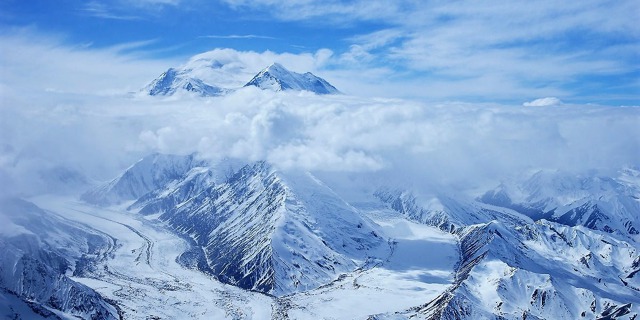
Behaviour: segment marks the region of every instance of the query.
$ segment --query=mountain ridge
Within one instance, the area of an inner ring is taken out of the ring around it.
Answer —
[[[325,80],[316,76],[309,72],[302,74],[290,71],[278,63],[274,63],[261,71],[243,87],[254,86],[262,89],[266,89],[276,91],[285,91],[289,90],[302,91],[308,91],[320,94],[335,94],[340,92]]]
[[[375,318],[469,319],[498,317],[513,319],[524,316],[531,319],[580,318],[632,319],[640,313],[640,250],[634,238],[611,232],[597,223],[571,223],[567,220],[549,221],[529,210],[531,206],[514,206],[515,200],[528,199],[539,206],[552,208],[579,200],[583,194],[595,196],[603,210],[636,199],[635,170],[619,178],[577,177],[558,172],[546,173],[519,182],[526,187],[521,194],[486,191],[491,196],[474,198],[453,194],[421,193],[417,190],[390,185],[377,188],[356,188],[371,191],[370,200],[378,202],[349,203],[328,184],[310,172],[295,169],[281,170],[264,161],[236,164],[232,174],[209,163],[196,162],[191,166],[183,166],[185,156],[150,155],[150,159],[174,159],[170,161],[157,161],[161,166],[131,166],[128,170],[152,170],[156,172],[181,172],[148,188],[142,183],[125,183],[122,179],[139,180],[149,174],[123,174],[105,185],[139,186],[138,196],[128,210],[159,221],[181,236],[191,239],[198,249],[183,253],[179,260],[185,265],[215,276],[218,280],[247,290],[263,292],[281,299],[292,299],[298,295],[312,295],[323,290],[333,291],[345,277],[357,275],[369,268],[393,268],[385,263],[393,257],[397,242],[390,236],[403,229],[383,229],[378,223],[380,214],[437,228],[454,236],[459,247],[459,261],[454,268],[453,284],[438,296],[402,312],[391,314],[376,314]],[[624,211],[601,211],[611,226],[624,225],[628,213],[637,212],[633,205]],[[515,199],[511,202],[497,203],[486,199]],[[113,189],[99,187],[93,190],[110,193]],[[154,163],[148,160],[139,163]]]
[[[281,91],[307,91],[319,94],[336,94],[340,93],[335,87],[325,80],[309,72],[302,74],[290,71],[280,64],[274,62],[256,74],[242,86],[235,86],[231,80],[225,82],[224,78],[230,77],[229,71],[224,70],[225,65],[216,60],[210,61],[205,58],[194,59],[181,68],[170,68],[142,89],[145,94],[152,96],[172,96],[178,94],[194,94],[204,97],[222,96],[244,87],[257,87],[264,90]],[[205,78],[214,78],[209,81]],[[217,84],[209,83],[213,81]]]

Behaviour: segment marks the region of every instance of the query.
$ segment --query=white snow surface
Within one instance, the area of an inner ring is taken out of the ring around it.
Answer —
[[[320,288],[277,298],[225,284],[197,270],[185,268],[176,262],[177,257],[189,248],[189,243],[168,230],[156,220],[148,220],[134,213],[89,205],[70,198],[50,196],[43,196],[31,199],[41,207],[72,221],[110,236],[114,242],[108,253],[109,259],[103,260],[95,272],[73,279],[94,289],[102,295],[117,302],[127,319],[146,319],[150,316],[172,319],[280,319],[284,313],[291,319],[356,319],[391,311],[401,312],[410,307],[424,303],[442,293],[453,281],[453,270],[458,258],[456,238],[435,228],[406,221],[391,211],[376,212],[371,215],[384,232],[393,237],[393,252],[374,265],[343,274]]]
[[[334,94],[340,92],[325,80],[316,76],[309,72],[302,74],[290,71],[280,64],[274,63],[259,73],[244,86],[255,86],[259,88],[275,91],[293,90],[300,91],[308,91],[320,94]]]
[[[154,96],[181,96],[185,94],[192,94],[205,97],[222,96],[242,87],[253,86],[274,91],[292,90],[297,91],[308,91],[320,94],[334,94],[339,92],[336,88],[323,79],[309,72],[302,74],[290,71],[278,63],[274,63],[264,69],[257,74],[248,73],[245,66],[233,62],[229,63],[224,63],[206,56],[199,55],[193,57],[184,65],[178,68],[170,68],[142,89],[142,93]]]
[[[168,318],[261,319],[492,319],[499,317],[506,319],[574,319],[581,318],[632,319],[640,313],[640,248],[634,238],[610,232],[595,225],[581,223],[567,224],[567,220],[549,221],[530,212],[533,204],[517,206],[503,199],[530,201],[542,208],[575,202],[585,196],[598,205],[597,217],[606,212],[608,223],[637,215],[638,171],[632,168],[622,169],[620,177],[577,177],[561,172],[537,173],[512,187],[521,192],[505,199],[505,184],[477,199],[445,191],[431,193],[397,185],[388,185],[367,175],[360,180],[353,177],[342,178],[295,169],[280,169],[262,161],[243,164],[227,160],[211,163],[197,160],[197,155],[179,156],[154,154],[142,159],[113,180],[82,196],[93,204],[60,195],[41,196],[29,199],[44,210],[37,209],[40,215],[50,215],[84,231],[73,235],[79,239],[100,238],[102,244],[97,249],[89,249],[95,241],[83,240],[73,247],[63,233],[49,239],[45,248],[71,262],[82,261],[67,273],[71,280],[86,285],[117,306],[126,319]],[[0,234],[0,240],[34,235],[31,225],[10,220]],[[1,303],[27,314],[24,305],[5,293]],[[92,259],[78,258],[84,252],[92,252]]]

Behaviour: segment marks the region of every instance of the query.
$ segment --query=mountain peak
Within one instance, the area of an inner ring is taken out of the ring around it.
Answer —
[[[268,66],[265,70],[283,70],[288,72],[288,71],[284,66],[279,63],[275,62],[274,62]]]
[[[274,62],[260,72],[251,80],[244,87],[253,86],[263,89],[267,89],[275,91],[295,90],[298,91],[310,91],[319,94],[334,94],[340,92],[325,80],[316,76],[309,72],[302,74],[290,71],[278,63]]]
[[[202,96],[216,96],[224,94],[228,90],[210,85],[202,81],[201,79],[193,77],[185,70],[178,70],[173,68],[169,68],[156,79],[142,90],[153,96],[169,96],[181,91],[192,92]]]
[[[229,78],[222,76],[227,74],[230,70],[223,70],[225,66],[217,60],[210,61],[203,58],[192,61],[182,68],[169,68],[142,90],[152,96],[170,96],[180,92],[194,93],[203,96],[220,96],[232,91],[233,83],[223,84],[218,78]],[[274,62],[254,76],[244,87],[250,86],[277,91],[293,90],[298,91],[309,91],[318,94],[335,94],[340,92],[325,80],[309,72],[302,74],[291,71],[286,68],[280,63]],[[212,83],[209,78],[218,79]]]

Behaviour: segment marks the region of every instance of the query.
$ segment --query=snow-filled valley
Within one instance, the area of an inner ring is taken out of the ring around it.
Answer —
[[[472,319],[500,317],[508,318],[569,319],[573,318],[634,319],[640,311],[640,251],[633,233],[606,232],[596,225],[569,225],[543,220],[535,220],[512,209],[488,204],[467,197],[435,196],[396,188],[371,186],[370,175],[351,176],[349,192],[330,186],[345,185],[342,177],[290,169],[284,171],[261,161],[253,163],[225,160],[213,164],[194,154],[185,156],[153,154],[138,161],[113,180],[97,186],[80,196],[46,195],[6,200],[1,213],[5,226],[1,231],[4,256],[11,252],[18,260],[2,260],[2,311],[5,316],[56,318],[90,317],[104,319],[205,319]],[[618,212],[636,212],[637,201],[613,210],[597,209],[602,222],[628,218]],[[634,199],[640,187],[631,182],[637,171],[627,169],[617,181],[625,184],[624,192]],[[575,185],[574,194],[589,184]],[[19,241],[30,238],[28,247]],[[25,261],[41,266],[33,269]],[[75,292],[71,301],[68,292]]]
[[[99,255],[106,258],[95,260],[90,268],[69,278],[93,289],[118,307],[120,315],[127,319],[147,319],[155,317],[162,319],[203,319],[278,319],[288,317],[292,319],[364,319],[371,315],[392,312],[402,312],[436,297],[452,284],[454,268],[459,256],[456,238],[435,228],[407,221],[388,210],[373,211],[375,219],[385,233],[392,236],[391,250],[374,262],[352,271],[344,273],[319,288],[299,293],[278,297],[241,289],[221,282],[197,269],[187,268],[178,263],[178,257],[194,245],[170,231],[153,217],[139,215],[116,208],[101,208],[83,203],[74,198],[43,196],[31,200],[53,217],[61,217],[99,236],[106,236],[109,243]]]
[[[108,236],[114,244],[104,254],[111,257],[99,262],[92,271],[83,276],[72,277],[72,279],[93,288],[102,295],[115,301],[126,319],[147,319],[154,316],[165,319],[189,318],[193,319],[212,318],[269,318],[271,310],[271,299],[263,295],[255,294],[223,284],[196,270],[181,267],[176,260],[177,256],[188,250],[190,244],[165,229],[141,218],[132,215],[123,210],[103,209],[80,203],[75,199],[45,197],[34,201],[53,214],[61,215],[68,219],[79,223]]]

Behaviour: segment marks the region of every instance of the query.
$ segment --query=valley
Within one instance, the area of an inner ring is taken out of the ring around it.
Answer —
[[[71,279],[91,287],[103,296],[116,303],[125,319],[147,319],[155,317],[159,319],[189,318],[262,319],[288,317],[292,319],[319,319],[366,318],[371,315],[401,312],[435,298],[453,283],[452,272],[458,258],[457,243],[455,237],[431,227],[417,224],[398,217],[391,210],[373,212],[375,219],[392,238],[393,250],[386,256],[353,272],[342,274],[335,280],[314,290],[283,296],[278,298],[260,293],[248,291],[223,283],[197,270],[186,268],[177,262],[178,256],[189,249],[190,243],[165,228],[162,222],[120,209],[95,207],[68,197],[42,196],[31,200],[50,214],[63,216],[67,219],[109,236],[114,244],[103,254],[107,257],[97,264],[94,271]]]

